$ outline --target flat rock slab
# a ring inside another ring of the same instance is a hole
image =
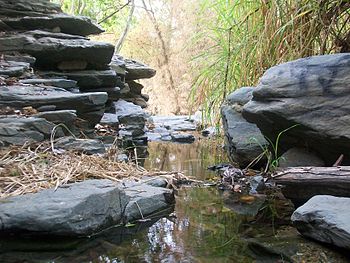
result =
[[[174,201],[173,192],[168,189],[152,186],[145,184],[126,183],[126,186],[117,185],[109,180],[90,180],[79,183],[66,185],[55,189],[44,190],[38,193],[19,196],[1,200],[0,205],[0,231],[11,233],[29,233],[37,235],[82,236],[87,236],[114,225],[127,222],[138,219],[170,206]]]
[[[320,196],[315,196],[302,206],[297,209],[293,214],[291,218],[293,223],[301,234],[305,236],[321,242],[331,244],[346,249],[350,249],[350,198],[337,197],[326,195],[318,195]]]
[[[270,68],[262,77],[258,86],[254,91],[252,100],[243,107],[243,117],[249,121],[256,124],[265,136],[274,141],[280,132],[297,124],[301,124],[283,134],[280,139],[280,152],[293,147],[302,147],[306,145],[318,154],[329,165],[333,165],[341,154],[346,155],[342,164],[346,165],[350,164],[350,132],[348,128],[350,124],[350,93],[349,89],[350,81],[350,53],[344,53],[331,55],[317,56],[292,61]]]
[[[135,60],[127,59],[117,55],[112,58],[111,66],[118,74],[122,75],[126,74],[124,78],[128,81],[142,79],[152,78],[156,74],[156,70],[153,69],[147,65],[141,62]]]
[[[80,69],[84,69],[88,66],[91,68],[96,68],[105,67],[110,61],[114,51],[114,46],[107,43],[91,41],[90,40],[78,37],[68,37],[70,35],[46,33],[42,31],[28,31],[24,33],[7,33],[0,36],[0,51],[3,52],[15,51],[22,52],[32,55],[36,58],[36,65],[46,68],[60,68],[76,70]]]
[[[0,14],[3,16],[8,16],[12,17],[19,16],[31,16],[29,15],[37,16],[41,14],[55,14],[61,12],[60,5],[51,2],[47,0],[38,0],[34,1],[22,0],[8,1],[10,0],[0,0]]]
[[[163,127],[169,130],[178,131],[195,131],[196,129],[196,125],[194,121],[188,116],[187,116],[181,115],[183,116],[152,116],[152,120],[153,122],[156,127]]]
[[[66,77],[71,80],[77,81],[77,86],[82,90],[96,89],[109,87],[110,88],[114,88],[117,84],[118,79],[116,73],[111,70],[85,70],[83,71],[60,72],[58,71],[49,71],[39,72],[40,75],[44,77]]]
[[[0,86],[0,106],[7,106],[19,108],[30,106],[34,108],[39,108],[43,106],[48,106],[53,105],[55,110],[76,110],[77,114],[79,117],[88,121],[92,124],[96,124],[102,118],[107,100],[108,97],[106,93],[99,92],[93,93],[84,93],[80,94],[72,93],[63,89],[51,87],[25,86],[15,86]]]
[[[18,30],[23,30],[44,29],[49,31],[57,29],[61,32],[69,34],[85,36],[92,34],[99,34],[105,31],[99,26],[93,23],[88,17],[78,16],[73,16],[61,13],[56,14],[51,14],[43,16],[39,16],[9,17],[5,17],[0,20],[11,28]]]

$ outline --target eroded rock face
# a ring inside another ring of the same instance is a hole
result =
[[[325,164],[322,159],[319,158],[319,157],[303,148],[291,148],[282,155],[280,160],[279,163],[279,167],[283,168],[290,167],[301,167],[312,166],[321,167],[325,165]]]
[[[229,156],[235,162],[244,167],[250,163],[262,153],[264,147],[268,146],[267,142],[256,125],[248,122],[242,117],[242,110],[244,105],[252,98],[252,94],[255,88],[251,87],[243,87],[230,94],[221,108],[221,113],[225,135],[225,141]]]
[[[268,70],[262,78],[259,85],[254,91],[252,100],[244,106],[243,117],[249,121],[256,124],[264,135],[274,140],[281,131],[296,124],[300,125],[281,135],[280,146],[285,149],[297,146],[306,146],[320,155],[327,165],[332,165],[342,153],[346,155],[343,164],[350,164],[350,132],[348,128],[350,124],[350,92],[349,88],[350,82],[350,54],[345,53],[333,55],[318,56],[301,59],[276,66]]]
[[[320,196],[315,196],[302,206],[297,209],[293,214],[291,218],[293,223],[301,234],[305,236],[316,240],[322,242],[334,245],[346,249],[350,249],[350,212],[349,208],[350,204],[350,198],[337,197],[326,195],[318,195]]]
[[[8,198],[0,202],[0,232],[11,232],[28,233],[36,235],[83,236],[88,236],[108,227],[142,218],[155,212],[168,207],[173,204],[174,200],[173,192],[169,189],[157,187],[145,184],[128,182],[124,185],[118,185],[109,180],[88,180],[83,182],[65,185],[55,189],[44,190],[38,193]]]

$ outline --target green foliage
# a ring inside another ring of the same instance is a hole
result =
[[[243,0],[204,0],[201,9],[202,17],[198,23],[202,25],[202,30],[194,37],[194,45],[205,42],[207,43],[193,60],[194,66],[200,69],[194,81],[191,96],[192,100],[197,104],[203,104],[207,119],[218,120],[219,108],[227,93],[244,86],[255,86],[266,69],[280,63],[302,57],[344,51],[350,47],[350,37],[349,33],[350,25],[350,1],[328,0],[272,0],[268,1],[254,0],[249,1]]]
[[[129,8],[125,5],[129,2],[126,0],[54,0],[52,1],[61,4],[63,11],[70,14],[76,15],[80,15],[89,17],[95,22],[100,24],[106,31],[111,32],[117,32],[121,31],[124,27]]]

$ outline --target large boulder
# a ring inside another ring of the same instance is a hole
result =
[[[293,214],[291,218],[298,231],[303,235],[321,242],[331,244],[346,249],[350,249],[350,209],[349,211],[350,203],[350,198],[337,197],[326,195],[318,195],[320,196],[315,196],[302,206],[297,209]]]
[[[253,87],[244,87],[235,91],[228,96],[221,108],[221,113],[225,137],[225,142],[230,158],[241,166],[243,167],[247,165],[260,155],[268,144],[264,137],[256,125],[248,122],[242,117],[242,110],[244,105],[252,98],[252,94],[255,88]]]
[[[350,54],[345,54],[328,55],[305,58],[275,66],[267,71],[262,78],[258,87],[254,90],[252,100],[244,106],[243,117],[249,121],[256,124],[264,135],[274,140],[280,132],[296,124],[300,124],[282,135],[280,144],[282,151],[297,146],[303,147],[308,146],[310,150],[315,151],[329,165],[333,164],[341,154],[345,155],[343,164],[350,164],[350,132],[348,128],[350,124],[350,94],[349,90],[350,80]]]
[[[169,189],[148,185],[144,183],[125,182],[122,186],[109,180],[88,180],[83,182],[70,184],[53,189],[44,190],[35,194],[28,194],[21,196],[11,197],[0,201],[0,232],[15,233],[28,233],[36,235],[81,236],[88,236],[109,227],[143,218],[153,213],[171,206],[174,202],[173,192]]]

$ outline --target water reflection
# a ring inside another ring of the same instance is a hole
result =
[[[175,143],[153,142],[149,142],[149,156],[145,162],[145,168],[148,169],[150,168],[165,171],[181,171],[188,175],[193,176],[200,180],[205,180],[213,177],[216,174],[210,173],[207,169],[208,166],[224,162],[227,162],[227,157],[221,146],[212,140],[200,140],[202,141],[197,141],[192,144],[179,144]]]

